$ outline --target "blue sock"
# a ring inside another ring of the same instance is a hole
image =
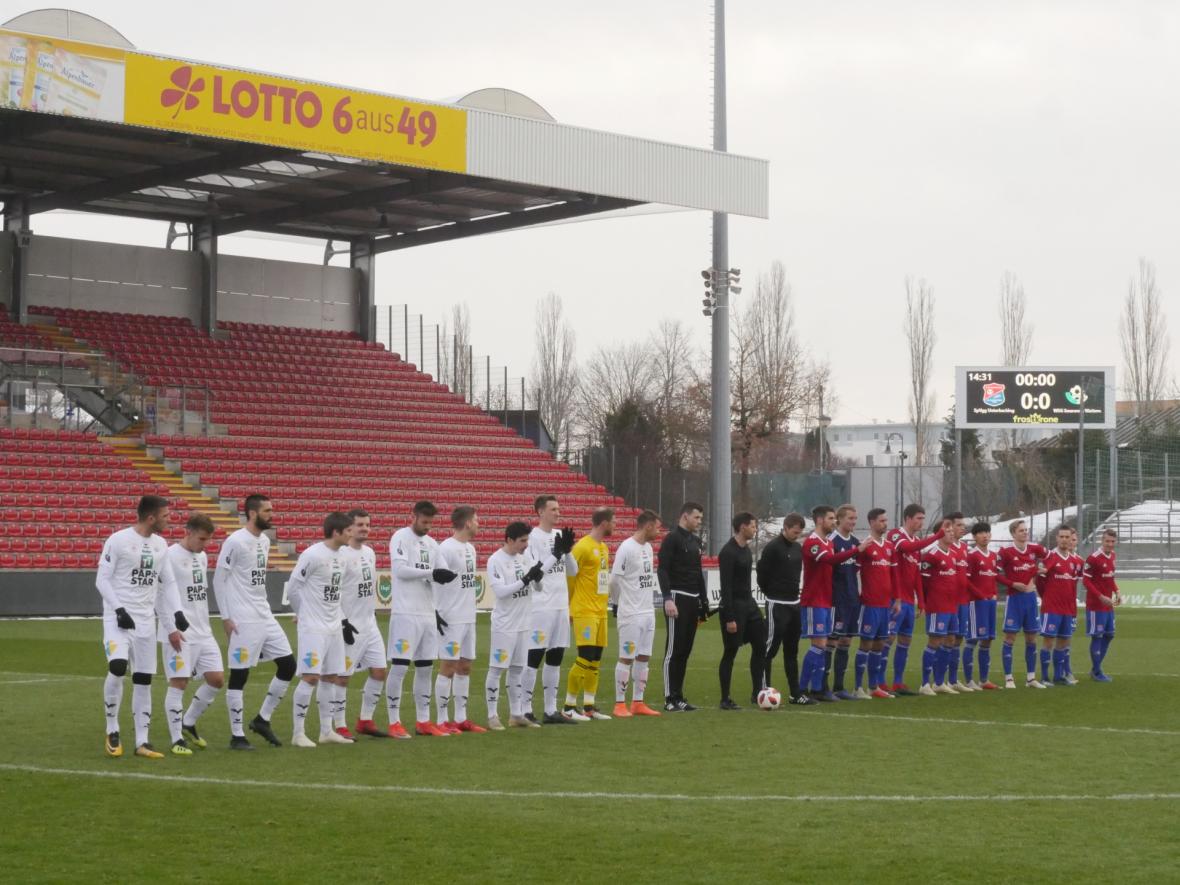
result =
[[[964,681],[968,683],[974,681],[974,656],[976,641],[972,640],[968,640],[962,651],[962,659],[963,665]]]
[[[1101,673],[1101,668],[1110,646],[1110,645],[1114,638],[1114,633],[1105,633],[1102,638],[1102,643],[1099,660],[1099,670]]]
[[[1101,669],[1103,637],[1098,635],[1091,636],[1089,651],[1092,665],[1091,672],[1095,674],[1099,673]]]
[[[846,647],[837,647],[835,651],[834,660],[834,669],[833,686],[835,690],[840,691],[845,689],[844,681],[849,659],[849,649]]]
[[[1071,647],[1067,646],[1062,651],[1064,668],[1066,675],[1072,675]]]
[[[886,676],[891,645],[889,642],[883,645],[880,655],[877,675],[878,677],[877,681],[879,686],[884,686],[886,683]]]
[[[825,650],[813,646],[809,653],[813,656],[812,677],[812,690],[818,692],[823,691],[826,680],[826,674],[825,665],[826,659]]]
[[[904,684],[904,673],[908,659],[909,645],[898,644],[894,654],[894,666],[893,670],[895,683]],[[925,669],[923,675],[923,682],[925,682]]]
[[[941,646],[935,650],[934,675],[934,680],[936,685],[941,685],[945,682],[949,661],[948,649],[944,646]]]
[[[811,654],[810,649],[804,654],[801,665],[800,680],[801,691],[809,691],[811,687],[812,668],[814,664],[814,658]]]
[[[923,651],[922,660],[922,680],[923,684],[929,684],[932,680],[932,674],[935,666],[937,655],[937,650],[928,645]]]
[[[990,660],[991,654],[990,647],[980,648],[978,653],[980,682],[984,683],[988,681],[988,677],[990,666]]]
[[[864,650],[857,650],[855,657],[855,687],[859,690],[863,685],[866,668],[870,667],[870,654]],[[871,687],[875,684],[875,671],[870,670],[869,683]]]
[[[835,649],[831,646],[826,646],[823,651],[824,662],[822,666],[822,672],[821,683],[817,690],[828,691],[828,678],[832,671],[834,653]]]
[[[1025,648],[1026,672],[1035,677],[1036,673],[1037,650],[1035,645],[1031,644],[1026,644]]]
[[[1004,643],[1002,649],[1002,664],[1005,677],[1011,677],[1013,674],[1013,666],[1014,650],[1012,645],[1008,643]]]
[[[960,654],[960,649],[951,645],[947,650],[948,666],[948,680],[950,684],[954,684],[958,682]]]
[[[867,668],[869,679],[869,688],[870,690],[880,687],[881,683],[881,656],[880,652],[868,652],[866,656],[867,658]]]
[[[1040,651],[1041,677],[1041,681],[1048,682],[1050,677],[1050,664],[1052,653],[1049,649],[1042,647]]]
[[[1052,659],[1054,680],[1063,680],[1066,672],[1065,653],[1063,649],[1053,649],[1051,655]]]

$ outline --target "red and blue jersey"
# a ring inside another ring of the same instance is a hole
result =
[[[922,552],[921,561],[922,577],[924,584],[925,608],[929,614],[952,614],[957,612],[960,589],[960,571],[954,549],[944,549],[938,544]]]
[[[1044,563],[1045,571],[1043,577],[1042,614],[1077,616],[1077,582],[1083,575],[1084,561],[1074,553],[1064,553],[1056,548],[1045,556]]]
[[[1086,560],[1083,575],[1083,583],[1086,588],[1086,610],[1113,611],[1111,606],[1102,601],[1101,597],[1113,599],[1118,590],[1115,580],[1116,558],[1114,553],[1107,554],[1100,550],[1095,550]]]
[[[821,537],[815,531],[803,541],[803,584],[800,602],[803,607],[832,608],[832,580],[833,566],[855,555],[858,548],[852,547],[839,553],[834,551],[830,540]]]
[[[997,585],[998,571],[997,554],[993,551],[973,547],[969,551],[969,587],[972,599],[977,600],[995,599],[997,595]]]
[[[897,568],[895,576],[895,597],[904,603],[913,604],[924,607],[923,595],[924,591],[920,558],[921,551],[939,540],[942,536],[941,530],[927,537],[916,538],[901,528],[894,528],[887,535],[887,540],[893,545],[895,561]]]
[[[891,604],[895,591],[895,576],[897,569],[893,547],[889,541],[870,539],[860,549],[856,558],[860,566],[861,590],[861,605],[868,607],[886,607]]]
[[[1013,583],[1020,583],[1033,590],[1038,572],[1038,562],[1045,558],[1047,551],[1042,545],[1028,543],[1023,549],[1012,546],[1002,548],[998,554],[998,580],[1010,588]]]

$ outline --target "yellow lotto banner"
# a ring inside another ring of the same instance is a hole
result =
[[[466,170],[466,114],[461,109],[418,103],[362,91],[127,52],[124,119],[127,123],[154,128],[457,172]]]
[[[388,95],[167,58],[91,44],[0,30],[0,107],[120,122],[151,128],[454,172],[466,171],[467,115],[463,109],[410,101]]]

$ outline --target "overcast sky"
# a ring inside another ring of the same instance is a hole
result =
[[[996,289],[1005,269],[1021,277],[1030,299],[1035,363],[1119,364],[1116,309],[1140,255],[1155,261],[1166,304],[1180,304],[1180,256],[1178,252],[1180,5],[1162,2],[800,2],[730,0],[728,21],[730,149],[770,160],[771,220],[731,219],[731,261],[749,281],[775,258],[783,260],[795,294],[799,327],[814,355],[832,362],[838,422],[905,417],[907,359],[900,319],[905,275],[926,277],[937,297],[939,414],[949,408],[954,364],[999,361]],[[430,99],[450,98],[488,85],[513,88],[533,97],[563,122],[693,145],[710,144],[710,0],[600,0],[592,4],[537,2],[360,3],[233,3],[213,0],[165,11],[155,2],[89,0],[78,8],[111,23],[142,49]],[[549,290],[561,294],[576,327],[580,354],[653,326],[663,315],[683,315],[707,345],[707,322],[699,312],[699,269],[709,264],[709,217],[688,212],[566,225],[416,249],[379,259],[378,302],[407,302],[431,316],[464,299],[472,309],[475,348],[518,375],[529,367],[533,304]],[[57,215],[34,220],[36,232],[162,245],[162,228],[133,221]],[[238,238],[222,251],[316,262],[323,249]]]

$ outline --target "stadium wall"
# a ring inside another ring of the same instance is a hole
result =
[[[200,308],[200,263],[197,255],[190,251],[41,236],[33,236],[30,246],[27,289],[29,305],[182,317],[198,321]],[[360,274],[351,268],[325,266],[221,254],[219,261],[217,320],[278,325],[338,331],[357,331]],[[11,291],[0,278],[0,291]],[[0,255],[0,268],[10,267]]]

